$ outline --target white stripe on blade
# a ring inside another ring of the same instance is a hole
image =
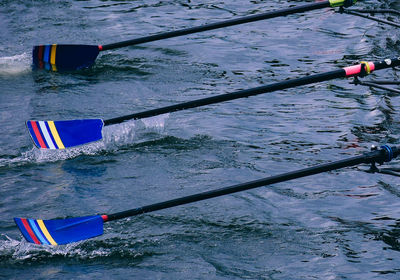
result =
[[[56,149],[56,148],[50,136],[44,121],[38,121],[42,132],[48,145],[50,149]]]

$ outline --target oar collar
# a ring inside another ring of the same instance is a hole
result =
[[[395,157],[393,149],[389,146],[388,145],[385,145],[381,146],[381,149],[385,151],[385,157],[383,161],[385,162],[389,162]]]
[[[357,0],[329,0],[331,7],[349,7],[351,6],[357,2]]]

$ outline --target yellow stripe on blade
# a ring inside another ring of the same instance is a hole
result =
[[[52,245],[58,245],[54,240],[50,234],[49,233],[45,225],[44,224],[43,220],[37,220],[37,222],[40,228],[48,240]]]
[[[55,126],[54,121],[48,121],[48,124],[50,128],[52,135],[59,149],[65,149],[65,146],[63,144],[62,140],[61,140],[57,130]]]
[[[53,44],[51,50],[50,65],[51,63],[52,69],[53,71],[57,71],[56,62],[56,52],[57,44]]]

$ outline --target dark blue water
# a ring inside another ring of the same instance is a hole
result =
[[[101,53],[92,69],[68,73],[57,73],[31,70],[31,49],[33,45],[55,43],[106,44],[179,28],[189,27],[306,3],[298,1],[4,1],[0,1],[0,127],[0,277],[6,279],[370,279],[398,279],[400,268],[400,182],[397,177],[367,173],[368,165],[347,168],[205,201],[108,223],[102,236],[64,246],[50,247],[33,245],[25,241],[13,221],[13,217],[48,219],[113,213],[173,198],[253,180],[314,165],[359,155],[374,145],[399,143],[399,98],[394,93],[350,84],[351,79],[339,79],[137,121],[105,127],[103,141],[65,151],[45,151],[34,148],[24,122],[29,119],[57,120],[83,118],[110,118],[181,102],[258,86],[286,79],[333,70],[365,60],[377,60],[399,56],[399,30],[375,22],[326,9],[171,39]],[[356,4],[360,8],[400,8],[396,1],[372,0]],[[397,80],[400,72],[391,69],[374,72],[372,78]]]

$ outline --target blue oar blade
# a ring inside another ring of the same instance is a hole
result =
[[[34,143],[38,148],[47,149],[62,149],[69,148],[97,141],[102,139],[102,129],[105,123],[100,119],[83,119],[79,120],[51,121],[42,121],[30,120],[26,122],[27,127]]]
[[[45,69],[55,71],[70,71],[77,70],[89,67],[93,65],[95,60],[99,53],[99,46],[93,45],[63,45],[54,44],[52,45],[43,45],[35,46],[32,53],[33,63],[34,68]]]
[[[16,224],[27,241],[31,243],[49,245],[59,245],[66,244],[95,237],[103,234],[103,218],[99,215],[94,216],[89,216],[65,219],[47,220],[40,220],[20,218],[13,218]]]

